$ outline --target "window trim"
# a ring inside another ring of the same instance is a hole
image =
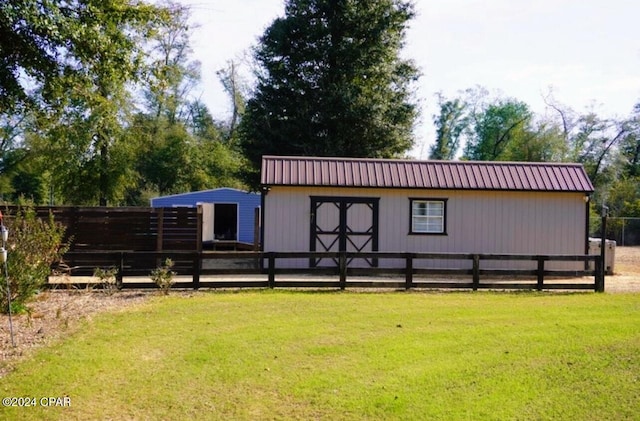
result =
[[[410,197],[409,200],[409,235],[447,235],[447,206],[448,198],[432,198]],[[443,208],[442,225],[443,231],[439,232],[429,232],[413,231],[413,223],[414,219],[413,208],[414,202],[439,202],[443,204]]]

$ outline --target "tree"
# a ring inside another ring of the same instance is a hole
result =
[[[497,159],[508,161],[539,162],[557,162],[565,160],[566,152],[566,145],[560,128],[553,122],[543,120],[534,120],[529,123],[520,134],[520,136],[515,136],[505,147],[501,154]]]
[[[148,60],[144,94],[149,112],[158,118],[164,116],[170,124],[182,121],[187,117],[189,106],[189,93],[193,87],[200,79],[200,63],[189,59],[192,52],[190,45],[190,12],[188,8],[170,1],[166,1],[162,3],[165,8],[170,11],[171,19],[160,22],[149,42]]]
[[[596,187],[604,186],[609,183],[616,177],[615,158],[616,147],[627,133],[628,128],[624,121],[619,121],[615,119],[602,118],[593,111],[578,116],[574,129],[570,134],[568,141],[570,153],[569,160],[583,164],[590,178]]]
[[[624,130],[619,140],[617,153],[608,153],[616,158],[608,158],[609,163],[607,171],[610,175],[608,181],[611,185],[606,187],[606,202],[612,216],[631,217],[640,217],[640,103],[635,105],[632,114],[616,126]]]
[[[39,159],[41,172],[51,172],[50,189],[54,190],[63,203],[104,206],[108,204],[121,204],[126,188],[134,181],[131,163],[133,159],[133,146],[123,125],[128,118],[129,104],[123,91],[119,90],[116,95],[88,97],[79,101],[80,105],[76,108],[67,107],[63,113],[56,114],[44,129],[29,133],[26,139],[32,158],[36,160],[39,154],[47,159]]]
[[[14,161],[16,164],[12,166],[11,170],[6,173],[9,185],[4,187],[5,196],[2,198],[9,202],[16,203],[23,197],[38,204],[43,203],[48,196],[45,186],[47,181],[48,173],[40,171],[39,161],[32,156],[28,150],[17,148],[6,154],[7,161]]]
[[[128,164],[130,154],[123,130],[131,104],[127,89],[131,83],[138,80],[142,68],[144,40],[160,22],[171,17],[165,9],[144,3],[120,0],[22,1],[14,0],[0,4],[0,14],[8,19],[2,21],[2,31],[15,33],[7,38],[0,37],[0,54],[8,70],[0,75],[11,89],[5,89],[0,100],[9,107],[0,111],[8,114],[15,113],[21,107],[31,112],[29,135],[23,139],[33,154],[40,153],[48,157],[46,164],[51,170],[53,184],[70,203],[103,205],[121,200],[124,189],[131,178]]]
[[[245,87],[239,76],[237,64],[233,61],[229,61],[227,67],[216,72],[223,87],[228,96],[229,96],[232,108],[232,114],[226,129],[226,138],[229,142],[234,139],[236,135],[236,130],[239,122],[244,113],[246,105],[245,94]]]
[[[472,113],[472,127],[474,135],[466,144],[463,157],[470,160],[504,160],[504,154],[514,142],[527,143],[522,138],[527,136],[527,128],[533,116],[527,104],[513,99],[500,99],[494,103],[490,103],[484,110]]]
[[[448,160],[454,159],[460,146],[460,140],[464,133],[468,129],[469,119],[467,105],[465,101],[459,98],[451,100],[447,100],[442,94],[438,94],[438,102],[440,109],[439,115],[433,115],[433,120],[436,130],[436,140],[430,151],[429,159]]]
[[[622,167],[623,176],[634,177],[640,177],[640,103],[635,105],[632,116],[625,122],[626,132],[621,141],[620,149],[623,169]]]
[[[21,105],[57,107],[65,103],[65,91],[71,90],[79,85],[90,85],[95,75],[91,70],[97,62],[109,62],[120,72],[128,74],[138,65],[140,58],[130,53],[137,49],[137,40],[131,30],[167,16],[162,10],[141,1],[133,2],[126,0],[71,0],[63,2],[55,0],[9,0],[0,2],[0,113],[10,111]]]
[[[640,150],[640,107],[636,105],[631,115],[626,118],[606,118],[599,115],[593,107],[580,114],[557,102],[550,97],[545,98],[547,104],[555,113],[558,123],[561,128],[565,146],[564,160],[582,164],[594,185],[595,193],[592,202],[597,209],[606,202],[609,207],[612,215],[625,216],[634,214],[640,202],[640,192],[638,188],[638,158]]]
[[[200,100],[190,97],[190,91],[200,78],[198,63],[191,61],[189,10],[175,3],[165,1],[164,6],[170,11],[173,19],[158,26],[148,45],[148,70],[144,79],[142,111],[135,115],[127,132],[135,146],[134,170],[136,174],[135,185],[129,187],[125,198],[129,204],[146,204],[150,195],[160,195],[218,187],[222,181],[234,185],[233,180],[239,160],[234,157],[230,159],[231,149],[223,144],[222,131],[213,119],[206,106]]]
[[[454,159],[461,142],[465,143],[463,158],[474,160],[490,160],[538,162],[561,161],[566,154],[566,148],[561,129],[555,121],[538,118],[530,110],[527,104],[512,98],[497,97],[491,98],[488,91],[480,86],[466,90],[453,99],[447,99],[442,94],[438,94],[439,114],[433,116],[436,129],[436,139],[431,148],[430,159]]]
[[[242,148],[252,167],[250,178],[253,185],[257,185],[257,175],[262,155],[269,154],[368,157],[390,157],[402,154],[412,146],[412,128],[417,108],[412,102],[410,87],[419,75],[412,63],[399,57],[407,23],[414,15],[413,4],[400,0],[288,0],[285,4],[285,16],[277,19],[267,28],[255,50],[257,65],[257,87],[248,102],[240,127]]]
[[[570,108],[559,103],[549,95],[545,98],[546,105],[556,113],[557,123],[561,128],[561,135],[564,140],[565,147],[564,160],[566,161],[582,163],[590,178],[601,194],[603,189],[599,187],[610,183],[620,171],[618,159],[618,146],[628,140],[632,143],[633,134],[637,127],[634,115],[628,119],[604,118],[598,114],[593,107],[589,108],[582,114],[576,112]]]
[[[45,93],[52,92],[49,88],[63,73],[74,70],[72,66],[58,60],[57,49],[65,47],[64,43],[70,34],[69,28],[71,23],[68,14],[53,1],[26,1],[11,0],[0,3],[0,113],[9,112],[32,101],[29,85],[34,84],[46,87],[41,91]]]
[[[626,177],[612,181],[611,188],[607,189],[606,204],[609,208],[609,215],[616,217],[640,217],[640,177]]]
[[[206,105],[201,100],[194,100],[189,105],[189,117],[187,121],[187,125],[191,133],[200,138],[210,139],[211,140],[222,141],[220,130]]]

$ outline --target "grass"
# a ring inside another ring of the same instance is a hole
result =
[[[640,294],[449,293],[386,293],[255,291],[237,293],[203,292],[188,296],[158,297],[127,312],[101,315],[86,323],[78,334],[37,353],[0,381],[2,396],[70,397],[71,407],[0,408],[0,419],[232,419],[236,420],[281,419],[555,419],[572,420],[637,419],[640,409]]]

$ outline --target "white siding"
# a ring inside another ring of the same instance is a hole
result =
[[[265,200],[264,251],[308,251],[310,234],[310,196],[379,197],[379,251],[404,252],[501,253],[546,254],[584,254],[585,244],[585,204],[582,193],[511,192],[495,191],[416,190],[272,187]],[[446,212],[446,235],[409,235],[410,223],[410,198],[436,198],[447,199]],[[432,262],[427,267],[461,267],[461,262],[442,261]],[[581,269],[581,264],[563,265],[549,263],[547,267]],[[505,267],[497,262],[490,267]],[[416,265],[426,267],[426,261]],[[470,267],[470,262],[465,262],[464,267]]]

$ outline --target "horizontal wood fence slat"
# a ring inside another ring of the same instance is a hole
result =
[[[201,239],[202,215],[197,208],[103,207],[65,207],[35,206],[34,210],[37,217],[45,219],[53,215],[54,221],[66,227],[65,242],[70,240],[70,251],[119,250],[148,251],[171,250],[199,250]],[[1,210],[9,221],[18,210],[16,206],[6,206]]]
[[[70,252],[65,256],[78,264],[69,268],[70,279],[50,279],[50,286],[74,284],[73,276],[79,275],[90,276],[96,267],[113,267],[118,269],[118,280],[128,277],[149,277],[151,271],[168,257],[178,264],[174,268],[178,275],[193,277],[191,282],[181,280],[175,284],[175,288],[240,288],[248,287],[275,288],[339,288],[452,289],[467,288],[475,290],[482,289],[569,289],[589,289],[604,292],[601,255],[538,255],[453,253],[323,252],[210,252],[180,250],[164,251],[95,250]],[[415,267],[415,260],[471,260],[471,269],[431,269]],[[331,267],[285,267],[281,261],[285,259],[335,259],[338,265]],[[483,264],[489,261],[537,261],[536,269],[483,269]],[[595,262],[595,270],[546,270],[545,263],[552,262]],[[394,267],[349,267],[349,261],[356,259],[375,259],[379,262],[385,259],[393,259],[404,263]],[[123,288],[156,288],[150,281],[134,280],[120,283]],[[547,279],[551,277],[592,277],[595,281],[581,283]],[[435,280],[431,276],[466,276],[468,279]],[[223,280],[202,279],[202,276],[217,276],[244,275]],[[514,281],[516,276],[534,277],[528,280]],[[281,279],[283,275],[301,275],[294,279]],[[337,277],[338,279],[314,279],[313,276]],[[388,276],[404,276],[404,280],[389,279]],[[232,267],[214,265],[226,262],[230,263]],[[257,275],[264,277],[258,280],[246,275]],[[502,277],[507,279],[485,279],[492,276]],[[375,277],[375,279],[362,279],[362,277]]]

